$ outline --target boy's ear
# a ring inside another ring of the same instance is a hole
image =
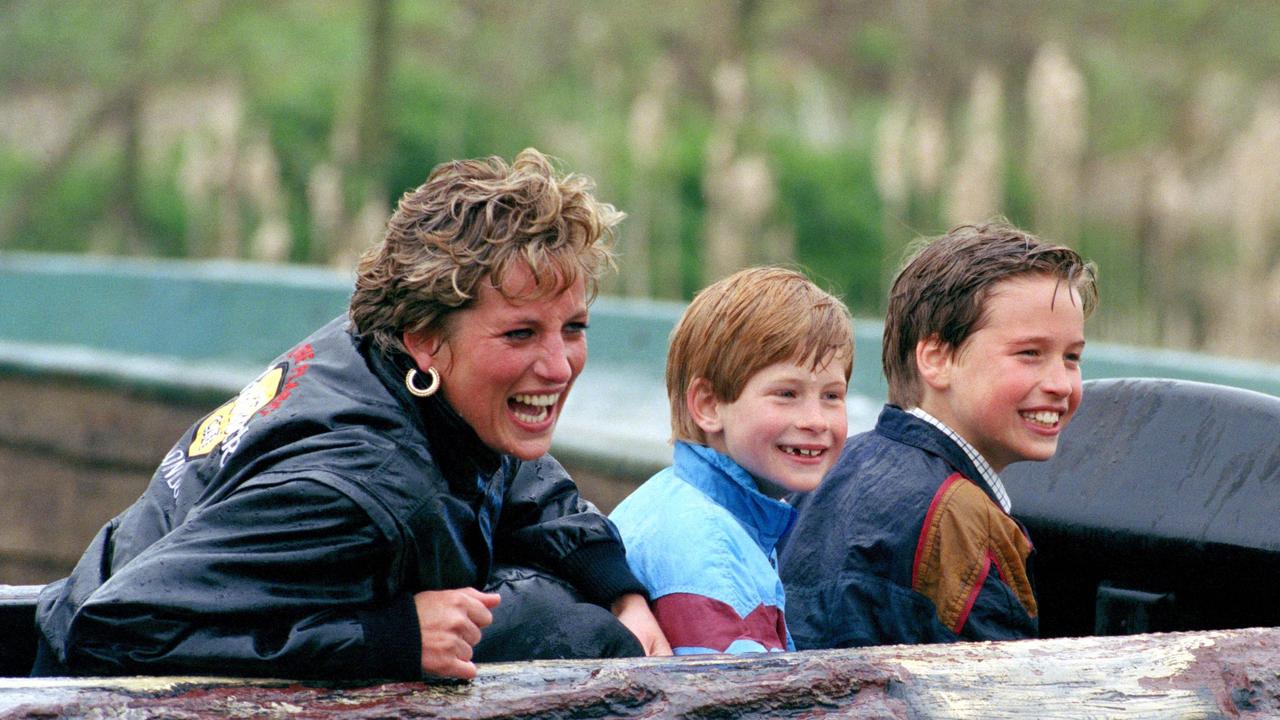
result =
[[[686,407],[694,423],[705,433],[709,435],[723,431],[723,423],[719,415],[719,402],[715,396],[710,382],[705,378],[695,378],[690,384],[686,393]]]
[[[927,386],[935,390],[944,390],[948,388],[950,383],[950,373],[954,349],[950,344],[942,340],[938,335],[934,334],[917,342],[915,350],[915,357],[917,369],[921,379]]]

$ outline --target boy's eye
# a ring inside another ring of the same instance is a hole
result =
[[[581,334],[585,333],[589,326],[586,322],[573,322],[565,325],[564,332],[568,334]]]

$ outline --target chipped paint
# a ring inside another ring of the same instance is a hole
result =
[[[1203,635],[1167,635],[1156,652],[1114,652],[1115,638],[1075,638],[1052,641],[1053,652],[1040,651],[1048,641],[979,644],[960,657],[948,656],[903,658],[897,661],[912,679],[904,693],[910,706],[933,717],[952,712],[955,717],[1026,717],[1029,710],[1041,718],[1076,716],[1080,708],[1093,708],[1109,717],[1199,716],[1219,711],[1215,703],[1193,690],[1169,688],[1153,693],[1149,680],[1172,678],[1184,672],[1198,660],[1194,650],[1213,645],[1213,639]],[[975,692],[973,688],[1004,688],[1005,692]],[[1066,715],[1056,714],[1055,707],[1065,709]]]

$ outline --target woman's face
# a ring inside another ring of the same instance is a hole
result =
[[[508,300],[506,296],[521,298],[535,290],[531,271],[522,264],[507,275],[504,295],[484,280],[478,286],[476,302],[450,317],[445,333],[405,333],[405,345],[421,370],[434,366],[441,376],[440,392],[490,449],[526,460],[534,459],[548,452],[553,431],[569,391],[588,358],[586,332],[588,317],[584,282],[580,280],[556,293],[525,300]]]

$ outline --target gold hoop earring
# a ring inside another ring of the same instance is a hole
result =
[[[405,376],[405,383],[406,387],[410,393],[417,397],[428,397],[434,394],[439,388],[441,380],[439,373],[434,367],[429,367],[426,372],[430,376],[431,380],[430,385],[425,388],[420,388],[415,383],[415,379],[418,371],[414,368],[409,369]]]

